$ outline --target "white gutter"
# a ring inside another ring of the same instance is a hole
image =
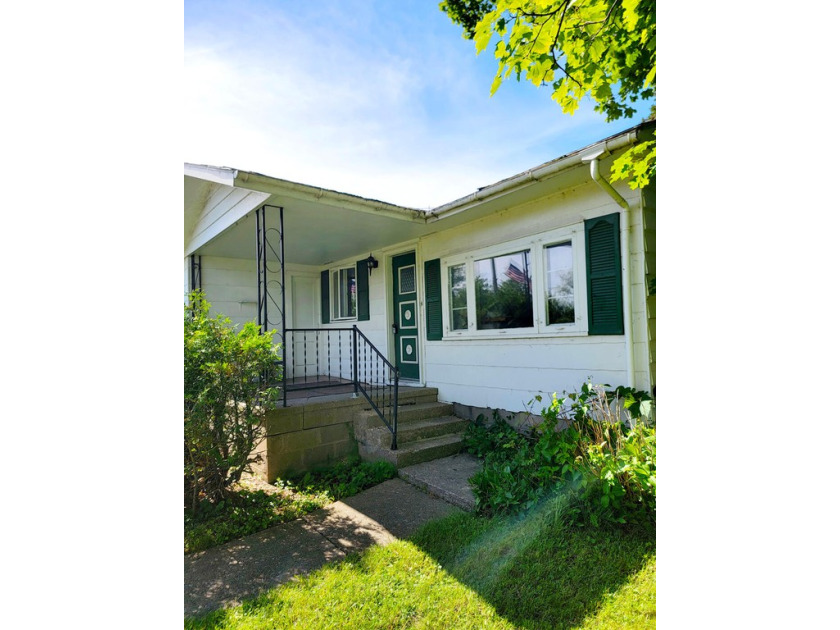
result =
[[[306,201],[316,202],[369,213],[384,215],[395,219],[423,223],[426,215],[424,211],[327,189],[275,178],[247,171],[237,171],[235,179],[235,185],[254,190],[281,195]]]
[[[632,307],[631,299],[629,238],[630,224],[630,207],[628,203],[601,174],[599,168],[599,158],[608,152],[601,150],[582,156],[581,161],[590,163],[590,174],[592,178],[623,210],[620,214],[620,247],[622,263],[622,284],[624,288],[623,315],[625,323],[627,384],[631,388],[635,388],[635,366],[633,342]]]
[[[638,134],[637,129],[606,139],[551,162],[531,169],[515,176],[478,190],[474,193],[438,207],[432,210],[427,222],[432,222],[447,216],[453,215],[468,209],[490,198],[502,195],[534,182],[538,182],[553,176],[565,170],[578,166],[581,162],[581,154],[606,153],[621,149],[632,144],[636,141]]]

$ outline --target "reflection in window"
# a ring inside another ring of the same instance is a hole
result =
[[[534,327],[529,250],[520,252],[474,261],[477,327],[479,330]]]
[[[339,319],[352,318],[356,316],[356,283],[355,279],[356,267],[350,267],[332,271],[332,282],[333,298],[332,302],[333,310],[333,319]]]
[[[468,328],[467,297],[466,265],[462,264],[455,266],[449,267],[450,315],[450,326],[451,330],[465,330]]]
[[[572,323],[575,321],[574,301],[573,255],[571,241],[547,247],[546,251],[547,289],[547,300],[548,324]]]

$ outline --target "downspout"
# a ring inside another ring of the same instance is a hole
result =
[[[583,162],[589,162],[591,178],[623,209],[620,213],[620,247],[622,262],[622,284],[624,288],[623,315],[626,327],[625,331],[626,345],[626,367],[629,388],[635,388],[635,362],[633,340],[632,309],[631,297],[630,274],[629,234],[630,226],[630,207],[628,203],[611,185],[601,174],[599,168],[599,158],[604,155],[604,150],[597,153],[588,155],[581,158]]]

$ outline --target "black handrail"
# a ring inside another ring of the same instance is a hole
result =
[[[355,338],[356,344],[360,338],[364,343],[364,348],[372,350],[369,362],[367,358],[367,352],[365,352],[365,365],[371,367],[371,375],[376,374],[376,378],[368,378],[366,384],[358,378],[358,359],[354,363],[356,370],[356,388],[363,394],[377,414],[392,434],[391,450],[397,450],[397,426],[398,404],[399,372],[354,324]],[[379,380],[380,368],[382,379]],[[370,387],[369,391],[365,386]]]
[[[353,383],[355,397],[361,393],[392,434],[391,450],[397,450],[397,427],[399,372],[359,329],[355,324],[350,328],[302,328],[286,329],[284,335],[284,351],[285,371],[283,378],[283,405],[287,407],[287,392],[305,389],[319,389],[346,386]]]

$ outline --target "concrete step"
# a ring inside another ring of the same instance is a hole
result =
[[[462,435],[469,424],[468,420],[461,419],[453,415],[438,417],[426,418],[409,421],[405,421],[400,417],[398,421],[398,443],[399,447],[424,439],[452,434]],[[369,428],[367,432],[367,443],[374,445],[378,445],[382,447],[390,447],[392,433],[380,420],[380,426]]]
[[[413,402],[417,403],[422,402],[437,402],[439,393],[438,388],[432,387],[399,387],[399,403]]]
[[[401,427],[410,422],[429,418],[449,416],[453,414],[454,408],[451,403],[427,402],[414,404],[398,405],[398,434],[401,430]],[[382,421],[374,410],[364,410],[359,412],[357,419],[357,427],[364,429],[382,426]]]
[[[419,388],[409,387],[400,387],[398,395],[398,406],[417,404],[422,403],[437,402],[438,398],[438,389],[434,388],[418,387]],[[384,405],[389,406],[392,404],[390,394],[386,394],[384,398]],[[370,393],[372,396],[376,394],[376,391]]]
[[[482,469],[482,462],[474,456],[464,453],[455,455],[413,465],[400,469],[399,477],[434,496],[441,498],[469,512],[474,511],[476,502],[475,494],[468,480]]]
[[[393,451],[388,448],[374,448],[368,455],[373,457],[372,461],[383,459],[392,463],[398,468],[433,460],[459,453],[462,447],[462,435],[445,435],[426,439],[403,445],[398,445],[398,449]],[[360,444],[360,454],[362,449]]]

